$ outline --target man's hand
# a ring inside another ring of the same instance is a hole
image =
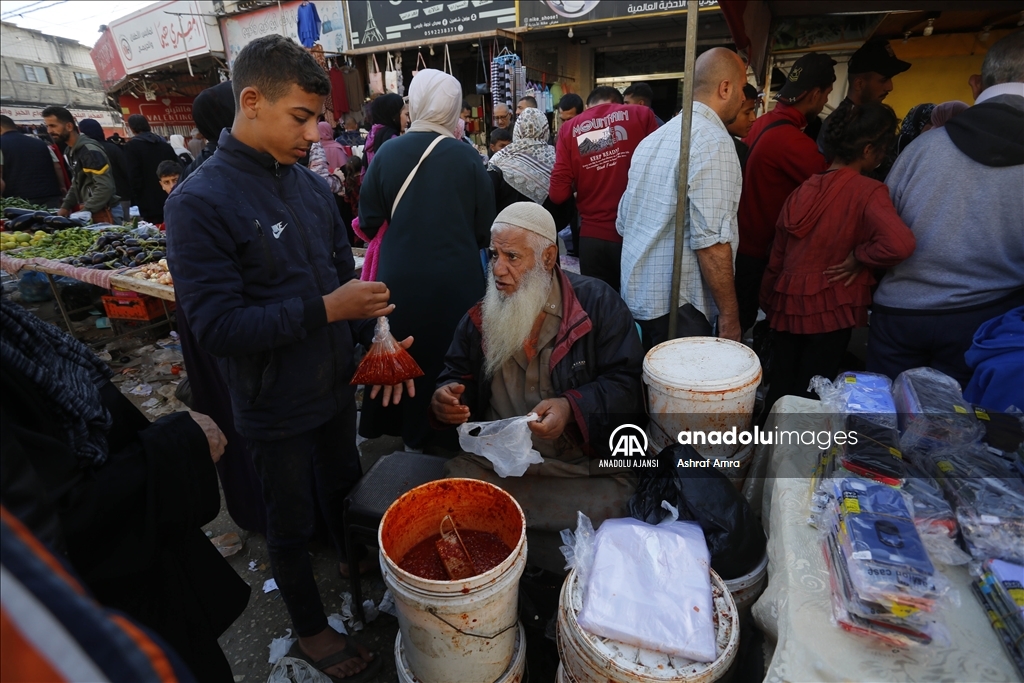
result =
[[[448,425],[459,425],[469,421],[470,411],[469,407],[461,404],[460,400],[467,387],[458,383],[451,383],[438,388],[431,399],[431,409],[435,417],[440,423]]]
[[[844,281],[844,287],[848,287],[853,283],[864,267],[856,258],[852,250],[845,260],[840,264],[834,265],[827,268],[824,273],[827,278],[829,283]]]
[[[718,320],[718,337],[738,342],[741,342],[742,332],[738,314],[734,314],[728,315],[720,313]]]
[[[60,208],[57,213],[58,216],[66,217],[70,216],[70,212],[69,210],[64,208]]]
[[[209,444],[211,457],[214,463],[217,463],[223,454],[228,441],[225,436],[213,419],[206,415],[192,411],[188,411],[195,422],[200,426],[207,438]]]
[[[569,423],[573,418],[572,407],[566,398],[544,399],[531,411],[539,416],[540,420],[528,423],[530,429],[535,436],[544,440],[555,440],[560,437]]]
[[[323,298],[329,323],[345,320],[359,320],[389,315],[395,309],[394,305],[388,305],[390,293],[386,285],[380,282],[369,282],[357,280],[351,280]]]
[[[391,386],[383,386],[383,397],[382,403],[385,408],[392,402],[397,406],[402,398],[403,384],[398,384]],[[409,397],[415,397],[415,389],[414,380],[410,379],[404,382],[405,391]],[[382,385],[374,385],[371,390],[370,398],[374,400],[382,388]],[[408,349],[412,344],[414,339],[410,336],[400,343],[401,348]]]

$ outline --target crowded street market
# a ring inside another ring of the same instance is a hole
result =
[[[0,209],[0,643],[0,682],[387,683],[1024,682],[1024,9],[1017,0],[463,0],[181,0],[110,2],[1,2]]]

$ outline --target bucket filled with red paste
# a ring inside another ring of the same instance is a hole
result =
[[[508,493],[490,483],[471,479],[443,479],[412,489],[393,503],[383,517],[378,532],[382,574],[395,599],[406,662],[418,679],[435,683],[499,679],[512,660],[517,630],[518,583],[526,563],[525,517],[518,503]]]

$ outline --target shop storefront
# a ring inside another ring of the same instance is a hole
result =
[[[179,0],[171,2],[156,3],[111,23],[93,49],[91,56],[108,94],[118,102],[123,118],[139,113],[146,116],[154,132],[165,137],[174,134],[189,135],[194,126],[191,109],[193,99],[202,90],[215,84],[227,74],[223,42],[216,19],[214,2],[206,0]]]
[[[576,92],[583,98],[597,85],[610,85],[621,90],[636,82],[646,82],[654,92],[653,110],[664,120],[671,118],[681,106],[685,56],[686,2],[614,2],[599,0],[597,2],[573,3],[570,9],[563,3],[519,2],[519,35],[524,40],[525,61],[543,70],[541,76],[558,82],[559,92]],[[697,52],[718,45],[732,45],[728,30],[716,0],[700,0],[700,28]]]
[[[473,117],[466,130],[478,148],[485,148],[492,101],[480,85],[489,82],[490,59],[506,48],[513,52],[516,47],[516,2],[512,0],[471,0],[431,5],[409,1],[381,3],[360,1],[348,3],[352,48],[347,52],[352,61],[368,79],[377,70],[387,72],[389,54],[394,65],[391,71],[400,72],[403,87],[398,94],[406,94],[416,69],[429,68],[448,71],[461,82],[466,101],[472,107]]]

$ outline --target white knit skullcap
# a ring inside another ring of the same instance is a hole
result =
[[[503,226],[511,226],[521,228],[536,233],[553,243],[557,243],[557,230],[553,219],[548,210],[533,202],[517,202],[508,206],[497,215],[492,226],[492,231]]]

